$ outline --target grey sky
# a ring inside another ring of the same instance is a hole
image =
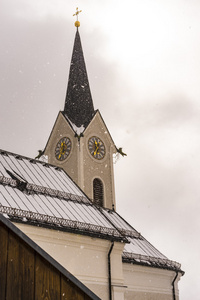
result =
[[[99,1],[95,0],[80,1],[48,0],[39,1],[21,0],[0,0],[0,18],[1,22],[0,31],[0,60],[1,64],[0,81],[0,126],[1,148],[35,158],[38,149],[42,149],[45,145],[59,110],[63,109],[75,31],[73,14],[77,6],[82,9],[80,33],[95,108],[99,109],[117,146],[122,148],[129,155],[115,163],[115,181],[118,212],[124,217],[154,245],[170,259],[182,262],[182,268],[186,273],[179,283],[181,300],[198,299],[200,292],[198,280],[200,265],[199,261],[200,245],[199,236],[200,224],[199,217],[200,203],[199,199],[200,193],[199,175],[200,163],[200,54],[200,29],[199,20],[200,2],[181,0],[174,1],[152,0]]]

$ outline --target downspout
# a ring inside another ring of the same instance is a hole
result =
[[[112,300],[112,293],[111,278],[111,263],[110,258],[112,250],[113,250],[114,242],[112,242],[111,246],[108,253],[108,272],[109,288],[109,300]]]
[[[178,276],[178,271],[176,271],[176,274],[172,282],[173,294],[173,300],[176,300],[175,289],[175,282]]]

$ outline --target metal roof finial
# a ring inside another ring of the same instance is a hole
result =
[[[76,9],[76,13],[72,15],[74,16],[77,16],[77,22],[76,20],[75,25],[77,28],[80,27],[80,22],[78,20],[78,16],[81,11],[82,13],[82,10],[78,11],[78,7]]]

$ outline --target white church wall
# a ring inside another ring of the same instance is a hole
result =
[[[102,299],[107,300],[109,299],[108,279],[108,253],[112,244],[110,241],[91,237],[54,230],[17,223],[16,225],[35,242],[69,271]],[[124,246],[124,243],[115,242],[111,254],[111,272],[112,284],[118,286],[123,286],[123,274],[121,257]],[[124,300],[124,298],[118,297],[118,291],[112,290],[116,293],[115,300]]]
[[[108,254],[112,244],[111,241],[55,230],[38,227],[17,223],[16,225],[26,234],[42,248],[95,293],[103,300],[109,300],[108,269]],[[111,279],[113,300],[173,300],[173,294],[172,283],[177,273],[173,271],[131,264],[123,263],[121,258],[124,244],[119,242],[115,242],[110,256],[111,260]],[[176,300],[178,300],[178,288],[177,284],[180,278],[179,275],[175,283]]]
[[[141,266],[127,263],[123,263],[124,286],[127,286],[125,293],[125,300],[137,299],[138,300],[173,300],[173,294],[172,283],[175,277],[176,273],[173,271],[156,268]],[[175,283],[176,293],[176,300],[178,300],[178,291],[177,282]]]

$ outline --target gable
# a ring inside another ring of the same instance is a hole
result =
[[[71,125],[67,119],[64,116],[61,111],[59,112],[53,127],[52,129],[49,137],[45,147],[44,149],[44,153],[47,153],[48,151],[55,139],[57,140],[63,136],[66,132],[70,134],[69,135],[73,137],[74,135],[74,130],[73,130]]]
[[[85,136],[91,135],[91,134],[99,136],[100,138],[102,137],[106,142],[112,146],[114,154],[116,152],[117,152],[115,144],[107,127],[98,109],[96,112],[93,118],[85,130],[84,133]]]

